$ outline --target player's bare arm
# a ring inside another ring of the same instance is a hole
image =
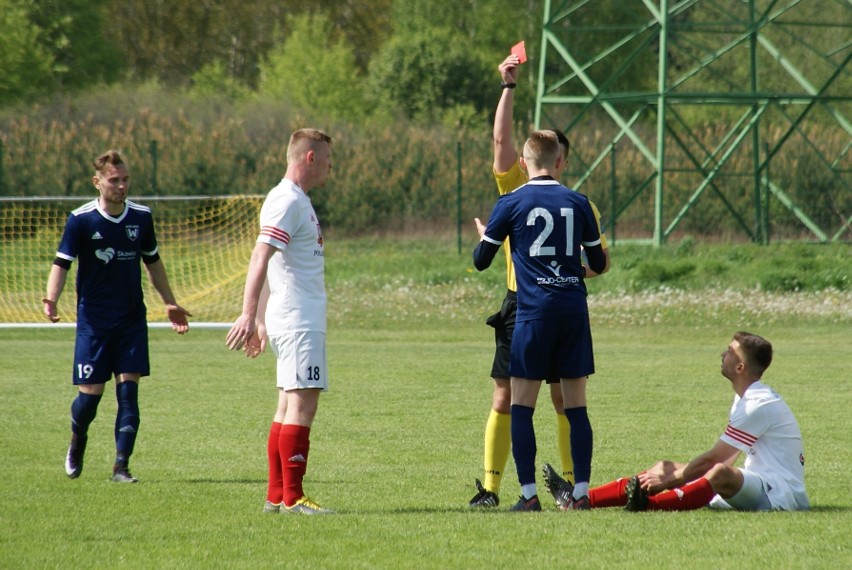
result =
[[[670,461],[661,461],[645,472],[638,476],[642,487],[651,493],[657,493],[663,490],[677,487],[703,476],[717,464],[732,466],[739,455],[739,450],[719,439],[712,449],[696,457],[688,463],[677,463]]]
[[[226,336],[226,344],[230,350],[240,350],[256,331],[257,325],[256,321],[260,304],[262,291],[266,281],[268,264],[270,259],[276,250],[273,246],[260,242],[255,244],[250,261],[244,293],[242,314],[236,320]]]
[[[169,283],[168,277],[162,259],[158,259],[154,262],[145,264],[146,271],[148,272],[149,279],[165,305],[167,316],[173,329],[179,334],[184,334],[189,330],[188,317],[192,316],[189,311],[177,304]]]
[[[48,279],[46,294],[42,300],[44,313],[48,320],[55,323],[61,319],[58,315],[57,305],[67,279],[68,270],[55,264],[51,268]]]
[[[247,340],[244,346],[244,350],[246,357],[255,358],[265,351],[268,339],[265,322],[265,314],[270,292],[269,287],[268,279],[266,279],[262,288],[259,300],[255,322],[256,328],[254,332]]]

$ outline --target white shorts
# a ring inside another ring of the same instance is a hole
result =
[[[326,351],[326,334],[321,332],[293,332],[269,337],[269,344],[277,360],[277,387],[287,391],[301,389],[319,389],[327,392],[328,386]]]
[[[728,499],[724,499],[718,495],[714,496],[709,505],[710,508],[721,509],[733,509],[743,511],[768,511],[773,509],[772,505],[766,491],[766,483],[761,476],[756,473],[742,469],[740,470],[744,478],[743,487],[732,497]]]

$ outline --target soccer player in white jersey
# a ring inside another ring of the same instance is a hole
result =
[[[73,261],[78,261],[76,288],[77,296],[77,323],[72,381],[79,391],[71,407],[71,442],[66,456],[65,469],[70,478],[78,478],[82,471],[89,426],[94,419],[107,382],[115,375],[118,408],[115,426],[116,456],[111,480],[122,483],[134,483],[138,480],[129,473],[129,458],[133,452],[139,425],[138,389],[140,377],[150,375],[146,314],[141,283],[140,260],[144,264],[151,282],[163,301],[173,329],[179,334],[187,333],[190,313],[176,303],[160,256],[150,209],[126,199],[130,185],[129,169],[118,152],[111,149],[95,159],[93,183],[99,193],[98,198],[74,210],[69,216],[48,280],[46,294],[43,300],[44,313],[51,322],[59,321],[57,305]]]
[[[324,132],[314,129],[299,129],[291,135],[287,152],[287,169],[283,179],[268,195],[260,212],[260,232],[250,259],[244,294],[242,313],[227,334],[226,343],[231,350],[244,348],[247,356],[255,357],[269,345],[277,359],[278,403],[267,441],[269,477],[264,513],[325,514],[332,513],[304,495],[302,484],[307,467],[310,444],[309,434],[317,410],[320,393],[328,389],[326,353],[326,294],[324,284],[324,246],[321,228],[308,194],[313,188],[324,186],[331,169],[331,138]]]
[[[737,332],[722,355],[721,373],[728,379],[735,394],[726,429],[712,448],[686,463],[663,460],[635,476],[619,479],[590,491],[591,507],[623,506],[630,511],[655,510],[690,510],[706,507],[752,511],[787,510],[808,510],[809,502],[804,483],[804,453],[801,432],[792,411],[780,396],[762,381],[762,376],[771,363],[773,354],[772,345],[762,337],[746,332]],[[746,456],[742,468],[734,467],[737,460],[743,452]]]
[[[481,240],[474,253],[474,266],[481,271],[488,267],[505,239],[509,238],[517,285],[517,310],[510,351],[511,419],[512,450],[522,494],[512,511],[541,511],[535,481],[536,440],[533,425],[533,415],[541,382],[547,378],[560,378],[565,413],[571,429],[571,452],[577,484],[569,508],[585,508],[591,470],[593,436],[586,405],[586,385],[589,375],[594,374],[594,360],[584,277],[586,270],[581,258],[581,245],[585,250],[591,270],[601,274],[606,265],[599,228],[587,197],[560,184],[553,176],[560,171],[564,157],[555,131],[534,131],[525,143],[521,163],[531,177],[527,184],[499,198],[485,227],[475,219]]]

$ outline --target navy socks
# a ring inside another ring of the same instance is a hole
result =
[[[587,412],[587,407],[579,407],[575,408],[566,408],[564,412],[569,422],[571,430],[570,434],[571,450],[574,466],[575,482],[580,483],[588,483],[590,479],[593,444],[593,430]]]
[[[115,427],[115,438],[118,457],[125,463],[131,454],[132,454],[140,422],[138,399],[138,383],[130,381],[126,381],[116,384],[116,394],[118,406]]]

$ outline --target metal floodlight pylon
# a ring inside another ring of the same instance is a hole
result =
[[[852,122],[849,118],[852,88],[848,65],[852,54],[852,4],[842,0],[808,0],[804,22],[799,12],[806,3],[800,0],[544,0],[542,36],[536,88],[535,126],[563,124],[568,134],[591,115],[608,124],[607,143],[591,161],[572,156],[581,163],[575,188],[579,189],[610,158],[615,179],[615,150],[629,144],[644,161],[649,173],[637,181],[627,197],[612,201],[608,219],[612,228],[631,203],[654,186],[652,244],[663,245],[707,191],[719,199],[742,231],[755,242],[769,243],[768,203],[772,196],[821,242],[837,241],[852,228],[850,211],[838,211],[839,226],[834,233],[797,204],[793,195],[769,175],[771,162],[795,136],[812,154],[839,190],[848,194]],[[697,134],[690,109],[724,108],[730,115],[726,131],[712,144]],[[849,141],[831,155],[802,128],[816,111]],[[721,181],[733,175],[744,181],[754,209],[753,225],[744,219],[745,212],[731,203]],[[672,207],[675,214],[666,219],[667,187],[675,178],[690,185]],[[814,5],[819,2],[843,16],[837,22],[814,17]],[[732,156],[749,168],[732,174]],[[803,53],[818,63],[805,69]],[[841,40],[830,46],[824,43],[835,36]],[[647,70],[655,66],[655,79]],[[764,131],[771,125],[772,137]]]

